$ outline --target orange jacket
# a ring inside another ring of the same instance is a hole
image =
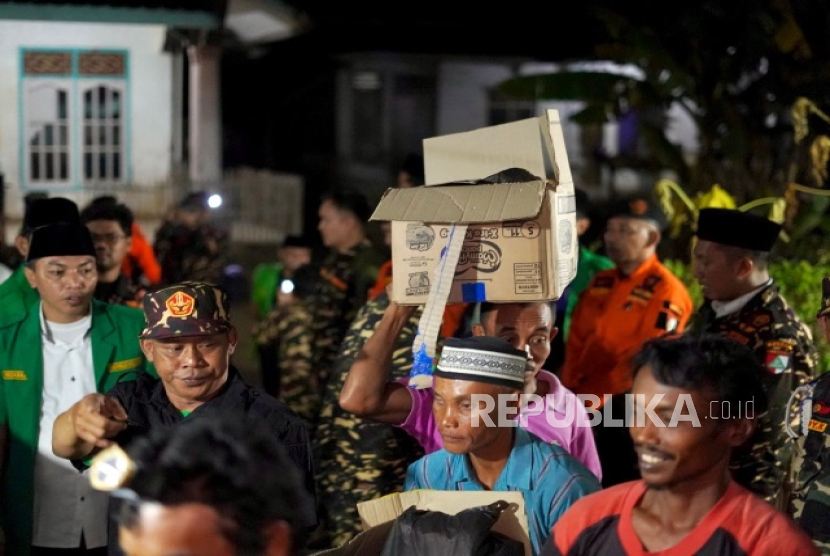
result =
[[[140,227],[137,223],[133,223],[132,230],[132,246],[130,251],[126,257],[122,260],[122,272],[127,276],[133,278],[134,265],[137,265],[142,274],[146,277],[150,284],[154,285],[159,283],[161,279],[161,268],[157,260],[153,249]]]
[[[622,276],[617,269],[599,271],[582,294],[574,310],[566,346],[562,383],[577,394],[595,394],[603,401],[603,394],[619,394],[631,389],[633,377],[630,361],[645,341],[672,332],[682,332],[693,310],[692,300],[684,284],[659,262],[655,254],[629,276]]]

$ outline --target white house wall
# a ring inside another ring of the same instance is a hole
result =
[[[165,27],[156,25],[130,25],[21,21],[0,21],[0,105],[3,109],[0,113],[0,171],[4,174],[7,187],[7,212],[14,214],[20,205],[21,191],[20,122],[22,105],[19,96],[19,86],[22,73],[20,52],[22,48],[81,50],[88,49],[119,50],[128,51],[127,95],[128,117],[126,142],[128,157],[124,166],[130,179],[128,186],[150,186],[168,180],[171,170],[172,119],[172,56],[162,51],[165,35]],[[77,183],[68,188],[56,189],[53,193],[74,197],[79,192]]]

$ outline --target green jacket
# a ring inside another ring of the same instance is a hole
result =
[[[0,521],[6,536],[6,554],[28,556],[31,544],[35,457],[38,443],[43,381],[43,359],[41,345],[40,310],[31,310],[21,319],[12,323],[0,322],[0,423],[8,427],[7,458],[0,486]],[[143,371],[148,365],[140,348],[138,337],[144,325],[143,313],[136,309],[92,300],[91,340],[94,369],[98,392],[106,392],[121,379],[133,379],[135,375],[126,371]]]
[[[29,285],[24,272],[25,265],[20,265],[9,278],[0,285],[0,327],[5,326],[9,321],[22,316],[27,310],[32,305],[39,301],[39,296],[36,290]]]
[[[277,297],[277,293],[283,272],[283,265],[279,263],[263,263],[256,266],[253,270],[251,282],[252,286],[251,291],[251,298],[257,310],[257,315],[258,319],[262,319],[266,317],[270,311],[274,308]]]
[[[611,260],[604,256],[596,253],[584,246],[580,246],[577,270],[576,276],[569,286],[567,294],[567,307],[561,332],[567,337],[571,316],[580,296],[590,283],[597,272],[608,269],[613,268],[614,264]]]

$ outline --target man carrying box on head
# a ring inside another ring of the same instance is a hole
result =
[[[407,473],[404,490],[425,489],[459,491],[491,490],[496,491],[517,490],[523,493],[528,518],[533,554],[538,554],[552,527],[569,506],[583,496],[598,491],[600,487],[596,477],[560,446],[546,442],[516,426],[514,419],[518,411],[528,365],[527,354],[512,347],[507,341],[492,337],[473,337],[464,339],[447,338],[434,373],[434,393],[433,411],[444,448],[413,463]]]
[[[530,355],[531,371],[525,377],[523,392],[542,397],[521,408],[519,425],[546,441],[559,444],[599,478],[601,473],[597,452],[587,414],[580,400],[559,382],[556,376],[541,368],[550,352],[550,341],[558,332],[554,325],[555,302],[483,304],[479,323],[473,326],[473,334],[500,337],[514,348]],[[433,388],[413,390],[400,381],[388,380],[395,341],[417,308],[390,303],[374,332],[361,349],[350,369],[340,396],[340,404],[345,410],[380,422],[399,426],[419,441],[428,454],[443,446],[432,409],[435,396]]]
[[[54,418],[83,396],[110,390],[119,380],[132,378],[131,371],[143,371],[145,359],[136,340],[143,323],[141,312],[136,309],[108,304],[93,299],[97,278],[95,251],[90,232],[79,222],[73,222],[39,227],[32,232],[28,248],[25,274],[30,286],[37,290],[40,300],[30,307],[21,320],[0,326],[0,472],[2,483],[0,510],[6,536],[7,554],[25,556],[51,553],[58,548],[68,554],[104,554],[107,540],[106,521],[107,497],[90,490],[86,479],[70,463],[55,456],[51,450]]]

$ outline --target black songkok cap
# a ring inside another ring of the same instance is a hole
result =
[[[21,235],[27,236],[33,232],[36,228],[60,222],[79,223],[80,219],[78,206],[72,201],[68,199],[60,197],[54,197],[52,198],[39,198],[32,201],[27,205],[25,212],[21,229]]]
[[[82,256],[87,255],[95,257],[96,251],[89,231],[86,226],[76,223],[68,223],[63,222],[36,228],[31,236],[27,262],[45,257],[58,256]]]
[[[700,209],[698,218],[696,235],[698,239],[754,251],[770,252],[780,233],[782,226],[764,217],[737,210],[718,208]]]
[[[651,221],[661,232],[665,229],[668,223],[665,213],[659,205],[653,200],[645,196],[638,195],[618,201],[612,205],[608,214],[608,218],[621,217]]]

